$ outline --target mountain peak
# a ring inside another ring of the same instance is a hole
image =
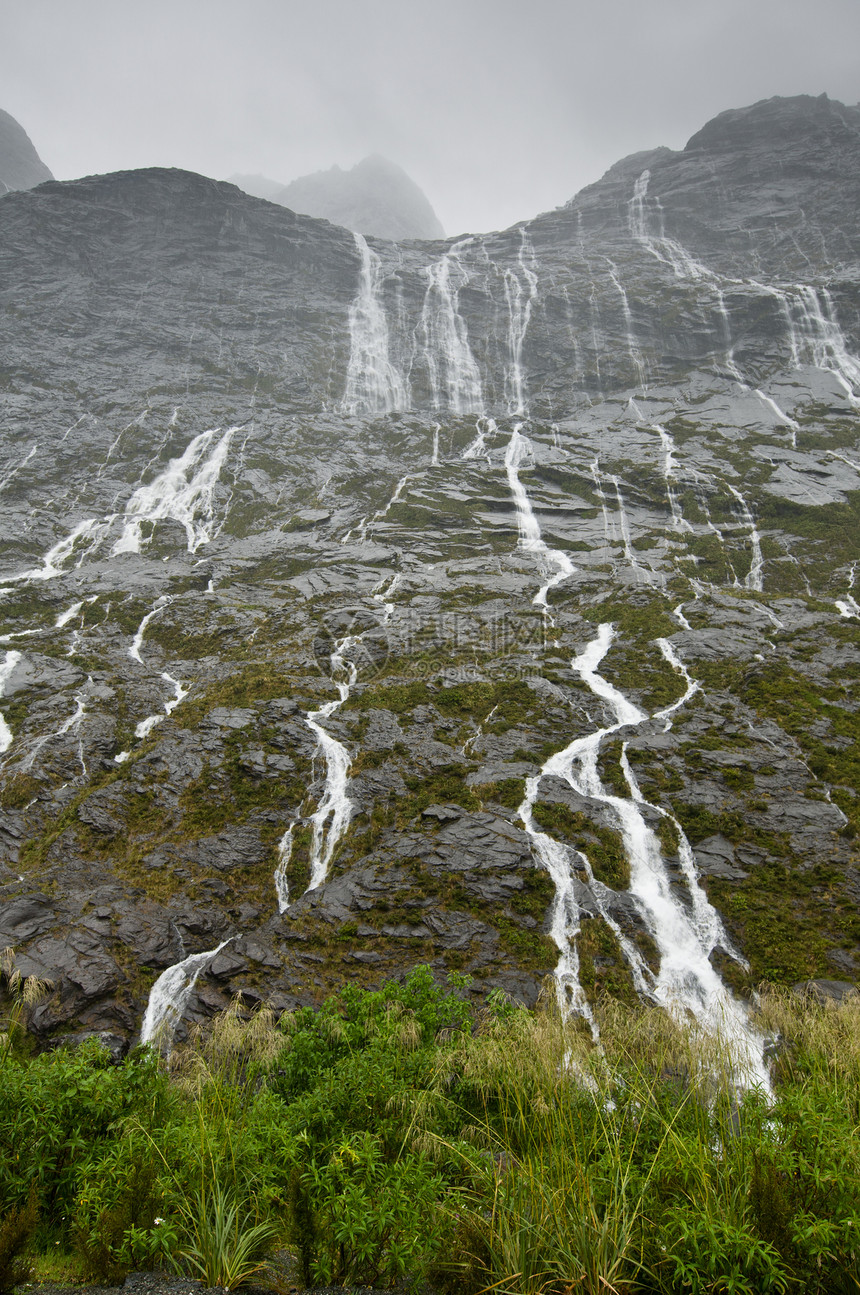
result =
[[[444,230],[425,194],[400,166],[375,152],[367,156],[350,169],[344,170],[339,165],[298,178],[284,187],[262,176],[232,176],[231,180],[253,196],[265,198],[304,214],[322,218],[357,232],[397,241],[413,239],[435,239],[444,237]]]
[[[45,181],[53,180],[53,176],[47,166],[43,163],[25,130],[10,114],[0,108],[0,193],[31,188]]]

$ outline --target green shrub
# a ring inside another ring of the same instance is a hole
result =
[[[0,1295],[9,1295],[13,1288],[24,1283],[30,1275],[33,1265],[27,1253],[37,1224],[37,1202],[35,1189],[31,1188],[26,1203],[23,1207],[9,1209],[0,1214]]]
[[[83,1272],[88,1280],[111,1285],[120,1285],[130,1270],[144,1270],[166,1264],[176,1247],[177,1231],[175,1224],[166,1216],[165,1191],[160,1176],[160,1163],[146,1137],[137,1130],[130,1129],[106,1150],[87,1161],[80,1169],[71,1227],[75,1250],[81,1259]]]

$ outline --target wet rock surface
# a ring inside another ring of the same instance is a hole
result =
[[[181,171],[151,170],[45,186],[1,200],[0,618],[0,936],[24,971],[55,983],[31,1024],[44,1042],[96,1033],[122,1048],[136,1037],[151,987],[162,971],[230,940],[200,973],[183,1020],[202,1020],[238,991],[288,1007],[318,1001],[345,981],[371,986],[420,962],[470,975],[476,995],[500,988],[531,1004],[560,958],[557,888],[534,847],[537,830],[564,846],[580,928],[571,931],[585,994],[632,993],[628,940],[657,975],[652,915],[636,893],[618,804],[633,804],[683,911],[694,911],[684,839],[726,936],[710,957],[738,992],[762,980],[855,982],[860,971],[857,651],[860,623],[854,576],[860,560],[860,324],[856,109],[807,98],[770,102],[714,122],[683,150],[626,159],[564,209],[461,246],[372,242],[366,263],[349,233]],[[550,768],[534,790],[531,834],[521,808],[547,759],[604,728],[590,787]],[[577,664],[606,624],[614,631],[597,668],[602,693]],[[636,711],[616,725],[618,694]]]

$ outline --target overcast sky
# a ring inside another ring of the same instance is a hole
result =
[[[349,166],[375,151],[401,164],[424,189],[448,233],[499,228],[560,204],[626,154],[663,144],[676,148],[716,112],[778,94],[826,93],[851,104],[860,100],[860,0],[219,0],[0,0],[0,105],[20,121],[57,178],[152,165],[179,166],[222,179],[234,172],[261,173],[282,182],[334,164]]]

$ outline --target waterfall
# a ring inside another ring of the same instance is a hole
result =
[[[798,350],[797,333],[805,344],[815,366],[832,373],[837,377],[850,403],[856,408],[860,408],[857,392],[860,388],[860,361],[848,352],[846,342],[838,323],[830,292],[821,288],[821,299],[815,289],[807,285],[798,285],[790,299],[791,316],[796,318],[795,349]]]
[[[637,577],[648,584],[665,584],[665,578],[644,567],[639,563],[632,545],[632,539],[619,480],[615,475],[608,477],[614,487],[616,496],[618,521],[621,534],[624,554],[626,560]]]
[[[140,654],[146,629],[151,620],[173,600],[167,596],[162,596],[156,602],[151,611],[143,617],[134,636],[132,644],[128,650],[128,655],[142,665],[144,664]]]
[[[79,567],[86,557],[97,552],[112,523],[116,520],[116,515],[111,515],[100,521],[92,518],[83,520],[66,536],[53,545],[42,558],[42,565],[11,576],[4,577],[4,584],[27,583],[31,581],[46,581],[60,576],[66,563],[80,546],[80,551],[74,566]]]
[[[279,913],[283,914],[289,907],[288,867],[291,859],[295,823],[291,823],[282,836],[278,845],[278,861],[274,875],[274,881]]]
[[[127,552],[140,552],[143,544],[143,524],[172,519],[183,525],[186,531],[188,552],[193,552],[214,538],[214,492],[234,434],[239,428],[231,427],[216,441],[219,429],[205,431],[194,438],[180,457],[171,459],[167,467],[148,485],[139,487],[132,495],[125,507],[123,532],[110,551],[112,555]]]
[[[520,229],[521,241],[516,267],[504,270],[504,288],[508,314],[508,342],[510,361],[505,374],[505,391],[509,414],[526,416],[526,390],[522,359],[523,345],[530,320],[533,302],[537,291],[538,277],[534,269],[535,262],[534,253],[525,227]]]
[[[685,664],[678,656],[671,642],[667,638],[659,637],[656,641],[665,659],[673,669],[682,675],[685,683],[685,691],[682,696],[668,706],[654,713],[653,719],[663,719],[667,722],[663,732],[668,732],[672,726],[671,715],[686,704],[696,692],[701,691],[701,685],[691,677]],[[674,614],[683,628],[690,630],[689,623],[684,619],[680,606],[674,609]]]
[[[800,429],[799,424],[782,410],[775,400],[756,387],[754,393],[761,401],[777,418],[780,422],[789,428],[792,434],[791,439],[792,448],[796,450],[797,446],[796,434]]]
[[[169,1056],[174,1032],[190,998],[200,973],[209,965],[230,940],[223,941],[213,950],[191,955],[164,971],[152,985],[141,1029],[140,1044],[152,1044]]]
[[[135,728],[135,736],[140,740],[147,738],[153,729],[171,715],[176,708],[191,690],[167,672],[161,672],[160,676],[162,680],[174,689],[174,696],[163,703],[164,708],[163,713],[156,713],[140,721]],[[114,758],[117,763],[121,762],[120,755]]]
[[[593,1036],[596,1031],[590,1006],[580,983],[580,967],[577,940],[580,930],[580,911],[576,895],[576,885],[571,862],[571,850],[535,828],[532,813],[541,781],[547,771],[546,763],[538,775],[527,779],[525,797],[518,810],[518,814],[529,837],[534,854],[546,870],[555,886],[555,892],[550,915],[550,935],[559,952],[559,958],[554,971],[558,1004],[563,1011],[583,1016],[590,1023]]]
[[[651,175],[650,170],[646,169],[640,175],[634,185],[633,197],[628,201],[628,228],[633,238],[645,247],[647,251],[659,261],[672,269],[676,279],[698,281],[707,280],[715,283],[717,277],[705,266],[694,258],[679,242],[666,236],[662,207],[658,199],[649,200],[647,196]],[[659,219],[659,234],[655,237],[649,233],[648,209],[646,203],[653,201]]]
[[[64,736],[73,730],[79,730],[86,714],[86,688],[92,685],[92,677],[88,676],[87,681],[75,695],[75,710],[55,731],[44,735],[33,742],[28,755],[21,765],[21,771],[29,771],[32,767],[36,758],[41,751],[50,741]],[[87,775],[87,769],[83,754],[82,740],[79,736],[78,749],[78,755],[83,775]]]
[[[848,594],[844,600],[835,600],[835,605],[842,618],[855,618],[860,619],[860,606],[852,595]],[[0,746],[0,750],[4,749]]]
[[[635,181],[633,195],[628,201],[628,229],[632,237],[660,262],[671,269],[676,280],[707,284],[715,296],[722,337],[725,365],[733,378],[743,390],[748,390],[747,385],[735,361],[730,318],[726,304],[723,283],[738,283],[720,276],[694,257],[680,242],[666,235],[663,209],[659,199],[649,200],[647,196],[651,170],[645,169]],[[659,225],[659,235],[649,233],[649,216],[647,204],[652,201]]]
[[[469,345],[467,329],[459,310],[459,290],[469,281],[460,261],[460,254],[473,240],[465,239],[453,245],[438,261],[425,268],[427,284],[419,327],[424,340],[423,353],[428,371],[434,409],[445,409],[456,415],[482,412],[483,406],[483,392],[479,370]]]
[[[0,667],[0,699],[3,695],[6,683],[22,656],[21,652],[14,650],[7,650],[5,654],[5,661]],[[0,754],[6,753],[13,741],[13,735],[4,717],[0,713]]]
[[[358,293],[349,311],[350,352],[347,371],[346,389],[342,404],[343,411],[352,414],[373,416],[409,408],[411,398],[407,383],[390,357],[389,329],[382,297],[384,278],[381,259],[370,247],[362,235],[355,232],[354,237],[361,260]]]
[[[848,352],[846,341],[838,322],[832,297],[826,289],[817,290],[809,285],[792,285],[786,289],[750,279],[751,285],[759,292],[772,298],[777,302],[787,328],[792,366],[796,368],[805,363],[831,373],[836,377],[850,404],[855,408],[860,408],[860,399],[857,394],[860,389],[860,360]],[[798,430],[796,424],[779,413],[793,431]],[[766,403],[770,403],[767,397],[763,397]]]

